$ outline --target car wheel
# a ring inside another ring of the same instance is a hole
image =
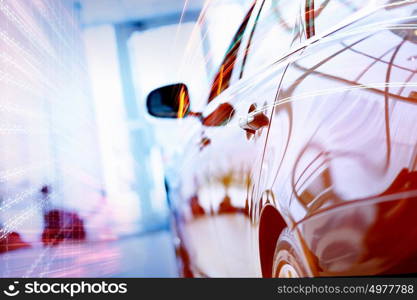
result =
[[[288,228],[285,228],[278,239],[274,255],[273,264],[273,277],[289,278],[309,277],[304,261],[303,253],[300,248],[298,242]]]

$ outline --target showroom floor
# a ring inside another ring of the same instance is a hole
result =
[[[0,256],[0,277],[176,277],[177,273],[172,238],[168,231],[160,231],[134,237],[129,237],[116,241],[93,243],[85,243],[67,244],[49,248],[37,247],[9,252]]]

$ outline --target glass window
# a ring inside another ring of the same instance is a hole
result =
[[[255,28],[247,48],[247,54],[242,72],[243,77],[254,73],[262,67],[275,62],[287,52],[293,43],[299,31],[296,29],[297,19],[299,11],[299,1],[289,0],[265,0],[256,22]]]
[[[241,24],[253,1],[248,2],[247,0],[242,5],[242,2],[238,0],[208,1],[207,7],[203,13],[203,17],[201,21],[201,33],[206,53],[206,58],[207,70],[209,75],[214,75],[222,61],[232,39]]]
[[[253,4],[249,11],[245,17],[242,23],[234,37],[226,53],[224,60],[220,66],[218,71],[214,78],[209,95],[208,102],[210,102],[218,95],[223,91],[229,87],[233,71],[235,68],[240,47],[241,47],[243,37],[245,32],[252,13],[254,8]]]

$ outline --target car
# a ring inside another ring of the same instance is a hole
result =
[[[44,214],[44,218],[45,226],[41,236],[42,242],[44,246],[56,246],[65,241],[85,241],[86,237],[86,232],[85,230],[84,221],[79,217],[77,213],[65,211],[65,210],[55,209],[48,211]]]
[[[1,228],[0,227],[0,231],[2,231],[2,237],[0,240],[0,254],[21,249],[30,248],[31,246],[30,244],[24,241],[19,233],[14,231],[6,233],[3,233],[5,229]]]
[[[184,156],[176,161],[176,174],[167,183],[173,214],[177,252],[183,277],[288,277],[363,276],[408,274],[417,272],[417,124],[417,1],[257,0],[252,3],[215,76],[203,112],[193,112],[186,85],[179,83],[155,90],[147,98],[148,111],[153,117],[196,118],[198,125],[188,128],[193,137],[184,142]]]

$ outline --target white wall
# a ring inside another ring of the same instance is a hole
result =
[[[110,25],[91,27],[84,30],[83,37],[85,44],[87,64],[92,88],[92,96],[95,108],[98,129],[99,141],[107,199],[106,213],[101,218],[96,218],[95,223],[104,222],[104,217],[111,226],[114,235],[130,233],[136,230],[141,215],[139,194],[134,191],[133,187],[136,181],[134,170],[134,162],[129,144],[128,127],[126,123],[126,113],[124,106],[120,68],[114,27]]]

